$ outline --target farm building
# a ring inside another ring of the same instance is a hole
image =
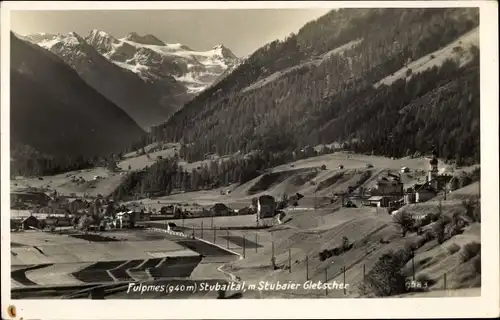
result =
[[[173,215],[175,211],[175,206],[173,205],[166,205],[168,206],[164,206],[160,209],[160,213],[163,215]]]
[[[276,202],[275,198],[269,195],[262,195],[264,196],[260,196],[257,200],[257,219],[271,218],[274,216],[276,208]]]
[[[368,204],[368,205],[372,206],[383,207],[388,207],[389,205],[390,200],[389,197],[381,196],[373,196],[368,199],[367,198]]]
[[[132,211],[137,213],[140,212],[145,212],[146,210],[145,206],[141,204],[133,202],[133,203],[126,204],[125,207],[128,211]]]
[[[402,182],[395,178],[389,179],[385,177],[383,177],[376,182],[375,188],[372,189],[371,192],[372,195],[383,196],[388,196],[392,195],[397,196],[395,195],[402,196],[403,192],[404,186]]]
[[[294,194],[296,195],[291,196],[288,200],[291,202],[297,202],[301,199],[305,197],[302,194],[298,193]]]
[[[410,171],[408,167],[402,167],[401,169],[401,173],[408,173]]]
[[[417,203],[420,202],[425,202],[437,196],[437,192],[431,187],[425,187],[418,190],[415,195],[415,200]]]
[[[415,203],[416,201],[416,194],[412,192],[409,192],[404,195],[404,204],[408,204]]]
[[[355,208],[358,206],[351,200],[347,200],[347,201],[343,203],[343,207],[351,208]]]
[[[212,216],[227,216],[232,214],[232,210],[224,204],[222,203],[216,203],[210,210]]]
[[[87,201],[80,199],[76,199],[72,201],[71,201],[68,206],[68,210],[73,213],[81,213],[86,209],[89,207],[89,203]]]
[[[254,209],[253,209],[249,207],[245,207],[243,208],[238,210],[237,213],[239,215],[248,215],[253,214],[255,213]]]
[[[68,216],[56,216],[50,215],[52,216],[46,216],[48,217],[44,220],[46,225],[49,226],[59,227],[66,226],[71,226],[72,224],[72,218]]]
[[[116,228],[124,228],[133,227],[135,223],[133,219],[133,212],[129,211],[131,212],[121,212],[117,213],[115,223]]]
[[[23,230],[28,230],[33,228],[38,229],[40,228],[40,220],[39,220],[34,216],[30,216],[25,218],[20,221],[20,225]]]

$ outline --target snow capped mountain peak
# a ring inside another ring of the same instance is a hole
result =
[[[113,49],[113,44],[119,43],[119,41],[114,37],[108,33],[104,31],[97,29],[93,29],[86,38],[87,43],[94,47],[101,53],[108,52],[108,51]]]
[[[98,29],[92,29],[89,34],[86,38],[88,42],[89,41],[92,42],[93,40],[102,39],[109,39],[116,40],[113,36],[106,32]]]
[[[229,59],[237,59],[237,58],[231,50],[230,50],[222,44],[219,44],[213,47],[213,49],[215,54],[221,57]]]
[[[85,39],[79,35],[75,32],[69,32],[69,37],[66,38],[67,40],[72,41],[77,41],[78,44],[82,44],[86,43]]]
[[[140,44],[148,45],[165,46],[166,44],[153,35],[149,34],[142,36],[135,32],[131,32],[126,36],[124,40],[137,43]]]
[[[94,29],[84,38],[74,32],[65,35],[55,34],[39,34],[26,36],[25,39],[58,54],[75,64],[73,57],[91,57],[95,60],[99,54],[116,65],[133,72],[145,81],[176,81],[184,86],[189,94],[199,93],[209,86],[223,74],[232,70],[238,65],[240,60],[226,47],[221,43],[206,51],[197,51],[181,43],[166,43],[151,34],[141,35],[133,31],[123,38],[116,38],[110,34],[100,29]]]
[[[108,33],[99,29],[92,29],[89,34],[89,37],[110,37],[112,36]]]

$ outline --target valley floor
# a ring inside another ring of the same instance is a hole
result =
[[[422,236],[410,233],[404,239],[388,212],[372,207],[360,206],[356,208],[343,208],[339,202],[330,203],[329,196],[336,192],[341,192],[357,181],[364,172],[371,171],[371,177],[361,185],[367,188],[388,170],[397,171],[405,165],[411,172],[402,174],[402,181],[407,186],[423,180],[428,166],[428,159],[423,158],[413,159],[408,158],[393,160],[381,157],[338,153],[307,159],[274,168],[270,172],[271,179],[265,179],[261,176],[242,185],[230,187],[231,193],[223,196],[220,189],[177,194],[166,197],[140,200],[146,207],[159,209],[166,204],[180,204],[186,207],[208,207],[220,201],[234,209],[250,206],[252,197],[267,193],[279,198],[284,192],[290,195],[299,192],[305,196],[297,207],[286,210],[286,217],[281,225],[271,223],[268,229],[252,230],[247,228],[256,225],[255,215],[174,220],[178,227],[185,227],[188,237],[194,232],[196,237],[240,255],[240,259],[222,262],[212,257],[210,263],[197,266],[192,272],[194,279],[219,277],[223,279],[234,278],[258,286],[260,282],[277,283],[294,282],[302,285],[296,290],[267,291],[249,290],[243,293],[243,298],[324,298],[363,297],[362,287],[365,277],[382,255],[390,251],[397,251],[421,240]],[[452,290],[480,287],[480,274],[474,261],[464,262],[459,257],[467,244],[480,241],[480,223],[471,223],[463,232],[440,244],[434,239],[427,241],[417,250],[413,261],[409,261],[404,268],[407,275],[415,275],[416,279],[427,279],[432,295],[447,295]],[[118,184],[122,175],[109,173],[102,167],[78,173],[88,178],[94,187],[87,185],[74,186],[65,175],[12,181],[12,185],[49,186],[59,192],[105,194]],[[462,212],[461,200],[476,196],[478,188],[476,183],[450,194],[447,199],[441,201],[443,214],[451,217],[456,212]],[[402,207],[407,211],[417,215],[436,211],[439,203],[436,199],[429,202]],[[332,249],[342,244],[344,236],[353,246],[348,252],[320,261],[319,254],[323,251]],[[346,289],[304,289],[304,283],[309,280],[314,282],[325,281],[348,285]],[[34,259],[35,251],[24,248],[11,248],[19,254],[14,260]],[[168,236],[162,235],[172,248],[183,247],[187,250],[197,250],[188,244],[170,240]],[[127,246],[135,246],[134,252],[148,242],[140,243],[132,239]],[[150,225],[160,228],[165,227],[167,221],[152,221]],[[45,276],[36,276],[37,270],[30,272],[29,278],[47,280]],[[125,262],[136,258],[124,255],[119,258]],[[111,243],[109,250],[119,249],[120,245]],[[57,246],[58,257],[62,257],[63,247]],[[21,263],[26,264],[44,263],[43,256],[40,261]],[[92,181],[94,175],[102,175],[103,179]],[[105,258],[93,256],[91,261],[100,261]],[[74,264],[88,261],[74,258]],[[72,258],[80,253],[70,249]],[[13,234],[14,242],[22,244],[20,240]],[[451,245],[458,246],[458,250],[449,250]],[[274,267],[271,261],[274,255],[275,261]],[[40,249],[49,249],[47,244]],[[105,245],[92,245],[96,248],[100,247]],[[140,233],[133,237],[143,237]],[[32,241],[25,237],[24,242]]]

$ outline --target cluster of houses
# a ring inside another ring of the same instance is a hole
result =
[[[177,205],[168,205],[161,208],[159,212],[162,215],[168,216],[172,216],[174,219],[189,218],[216,217],[221,216],[231,216],[238,215],[255,214],[255,209],[251,207],[247,207],[240,209],[233,209],[229,207],[223,203],[217,203],[208,209],[204,208],[200,208],[200,210],[195,211],[191,211],[181,206]]]
[[[438,168],[438,160],[434,151],[433,156],[429,163],[429,169],[425,178],[425,182],[405,187],[399,174],[390,172],[384,177],[378,179],[373,187],[366,190],[360,188],[359,193],[350,199],[342,202],[345,207],[357,207],[353,198],[361,199],[361,205],[395,209],[407,204],[425,202],[435,197],[441,192],[448,192],[450,184],[454,178],[450,173],[444,171],[440,174]],[[402,167],[400,173],[409,173],[409,167]]]
[[[16,191],[11,193],[11,230],[50,229],[81,226],[83,221],[87,221],[83,224],[85,229],[98,229],[125,228],[132,227],[138,222],[149,221],[150,213],[146,210],[144,206],[134,203],[117,206],[112,201],[100,196],[93,199],[73,197],[58,196],[55,192],[51,197],[42,190],[26,190],[22,191]]]

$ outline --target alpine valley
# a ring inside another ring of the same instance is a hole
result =
[[[78,73],[84,81],[122,109],[134,119],[143,129],[148,130],[150,126],[164,122],[187,101],[217,80],[227,69],[231,70],[241,62],[229,49],[222,45],[218,45],[207,51],[196,51],[180,43],[172,44],[166,43],[152,35],[140,35],[134,32],[120,39],[100,30],[92,30],[85,38],[73,32],[66,35],[41,33],[22,36],[21,38],[48,50],[60,57]]]

